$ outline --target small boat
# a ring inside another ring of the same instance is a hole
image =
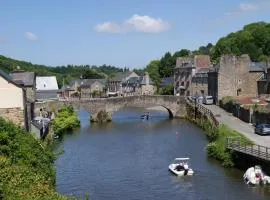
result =
[[[191,159],[187,158],[175,158],[172,164],[169,165],[169,170],[174,174],[178,176],[191,176],[195,173],[194,172],[190,167],[189,169],[189,160]]]
[[[257,166],[251,167],[244,173],[243,177],[246,184],[254,185],[263,184],[270,184],[270,177],[265,175],[260,166],[256,165]]]
[[[149,120],[150,118],[150,114],[149,113],[147,114],[141,115],[141,119],[145,120]]]

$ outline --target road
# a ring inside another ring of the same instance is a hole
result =
[[[205,107],[212,111],[212,112],[216,117],[216,118],[221,124],[225,124],[229,126],[230,128],[235,130],[239,132],[244,135],[255,143],[255,144],[268,147],[270,148],[270,136],[261,136],[254,133],[254,127],[251,125],[242,121],[239,119],[235,117],[230,113],[227,112],[219,107],[215,105],[207,105],[201,104]]]

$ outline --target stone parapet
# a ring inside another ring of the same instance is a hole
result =
[[[0,116],[7,120],[9,120],[16,124],[17,125],[22,126],[20,127],[24,127],[24,110],[20,108],[0,108]]]

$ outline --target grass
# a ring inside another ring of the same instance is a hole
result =
[[[252,142],[247,138],[238,132],[229,128],[227,125],[221,124],[216,130],[218,134],[218,137],[214,140],[209,143],[206,148],[208,156],[211,157],[212,157],[220,161],[224,167],[232,167],[234,164],[231,152],[226,148],[227,140],[228,137],[240,137],[240,140],[245,143],[250,144],[252,144]]]
[[[204,130],[209,143],[206,147],[207,155],[221,162],[221,164],[225,167],[230,167],[234,166],[234,164],[232,154],[226,147],[228,137],[240,137],[241,142],[247,143],[248,144],[252,144],[252,142],[247,138],[240,133],[236,131],[231,129],[226,125],[222,124],[217,127],[206,116],[198,111],[196,119],[194,119],[194,108],[189,105],[187,105],[187,118],[191,121],[196,124]]]

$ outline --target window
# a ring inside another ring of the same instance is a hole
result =
[[[201,90],[201,94],[204,95],[204,90]]]
[[[240,96],[242,91],[243,90],[239,89],[237,91],[237,96]]]

